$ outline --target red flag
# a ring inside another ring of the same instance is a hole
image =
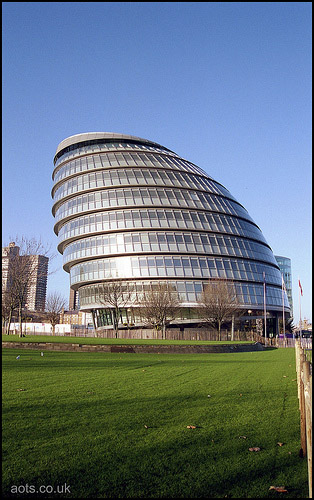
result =
[[[303,292],[302,287],[299,279],[298,281],[300,290],[301,296],[303,296]]]

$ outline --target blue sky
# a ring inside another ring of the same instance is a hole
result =
[[[74,2],[2,2],[3,104],[2,238],[5,245],[16,235],[40,238],[56,251],[57,238],[53,231],[52,201],[51,197],[53,160],[57,146],[64,138],[82,132],[105,131],[134,135],[156,141],[203,168],[208,174],[221,183],[243,204],[262,231],[274,253],[291,258],[295,320],[299,319],[298,276],[304,289],[301,304],[302,316],[312,320],[312,77],[312,4],[308,2]],[[70,278],[62,269],[62,258],[60,254],[50,265],[59,270],[48,278],[48,292],[58,290],[68,299]]]

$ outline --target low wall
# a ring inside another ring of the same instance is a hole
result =
[[[81,344],[61,343],[55,342],[51,343],[47,342],[43,343],[37,342],[2,342],[2,348],[27,349],[76,352],[101,352],[124,353],[147,353],[188,354],[198,353],[200,354],[209,353],[225,353],[246,352],[261,351],[265,349],[263,345],[257,342],[253,344],[232,344],[210,345],[107,345],[97,345]]]

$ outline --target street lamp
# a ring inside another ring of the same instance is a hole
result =
[[[253,334],[251,326],[251,318],[252,310],[249,309],[248,311],[249,319],[249,328],[251,333],[251,337],[253,341]]]

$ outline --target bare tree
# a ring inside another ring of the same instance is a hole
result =
[[[59,292],[53,292],[47,295],[46,302],[46,317],[52,326],[52,332],[55,336],[55,326],[59,323],[60,319],[60,315],[66,304],[66,299],[62,297]]]
[[[175,287],[166,283],[159,283],[157,287],[146,292],[144,292],[140,310],[143,320],[148,324],[153,326],[156,330],[161,329],[162,333],[162,339],[166,339],[166,328],[172,320],[174,320],[178,313],[181,305],[180,297]]]
[[[235,287],[232,281],[221,278],[211,279],[204,287],[203,291],[198,300],[199,310],[200,317],[207,323],[217,328],[219,342],[221,339],[221,325],[227,320],[240,313],[240,306]]]
[[[15,296],[12,292],[8,291],[5,290],[2,294],[2,324],[3,330],[5,334],[9,334],[10,332],[10,327],[13,315],[17,307],[17,301]]]
[[[111,310],[112,316],[113,325],[115,332],[115,337],[118,338],[119,321],[121,314],[121,309],[130,305],[133,303],[133,297],[134,289],[130,284],[126,284],[122,281],[115,280],[117,281],[112,281],[103,283],[101,292],[100,293],[100,303]]]
[[[12,262],[18,254],[19,248],[14,245],[16,244],[12,242],[6,247],[2,248],[2,315],[3,327],[6,326],[6,333],[9,334],[10,330],[10,325],[14,314],[17,308],[18,304],[15,284],[12,275]]]
[[[49,250],[49,247],[44,246],[42,242],[33,238],[28,238],[23,236],[15,238],[17,251],[11,254],[8,260],[6,287],[5,292],[7,304],[11,304],[11,308],[16,308],[18,313],[20,336],[22,336],[22,318],[23,308],[27,308],[26,300],[30,289],[38,279],[48,274],[47,269],[48,263],[48,259],[53,257]],[[47,265],[42,266],[38,260],[38,255],[47,258]],[[11,314],[10,321],[12,316]]]

